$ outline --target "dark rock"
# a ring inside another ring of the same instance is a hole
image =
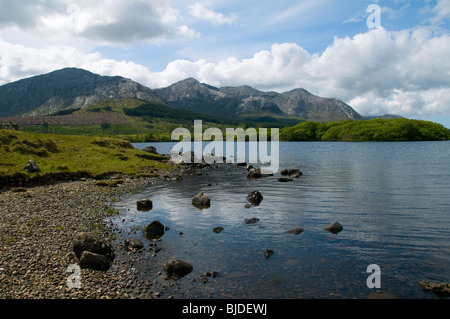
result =
[[[287,231],[288,234],[298,235],[302,233],[305,230],[302,228],[297,228]]]
[[[252,205],[250,204],[245,204],[244,207],[248,209],[252,207]]]
[[[143,235],[148,239],[156,239],[160,238],[164,235],[165,231],[165,228],[163,224],[159,221],[153,221],[153,222],[146,226],[143,231]]]
[[[213,232],[218,233],[222,232],[224,229],[223,227],[215,227],[213,230]]]
[[[129,238],[124,241],[125,249],[129,251],[135,251],[144,247],[144,245],[142,241],[136,238]]]
[[[98,254],[87,251],[84,251],[81,256],[79,262],[79,264],[80,268],[84,269],[88,269],[99,270],[105,271],[109,269],[111,265],[111,260],[103,255]]]
[[[152,146],[148,146],[143,149],[143,150],[149,153],[154,154],[158,154],[157,151],[156,147]]]
[[[247,201],[248,201],[254,205],[258,205],[262,202],[263,198],[262,194],[258,191],[254,191],[251,193],[246,197]]]
[[[218,273],[217,271],[213,271],[211,272],[207,272],[204,274],[206,277],[215,278],[217,277]]]
[[[301,176],[304,174],[298,169],[283,169],[280,174],[284,176],[288,176],[292,178],[296,178]]]
[[[250,219],[246,219],[245,218],[244,223],[249,225],[251,224],[254,224],[260,221],[260,219],[256,218],[252,218]]]
[[[264,177],[273,176],[273,173],[268,171],[263,170],[259,168],[253,168],[253,167],[249,169],[248,172],[247,178],[257,178]]]
[[[250,169],[254,168],[250,163],[246,168],[247,171],[250,171]]]
[[[97,235],[92,233],[87,232],[83,232],[77,234],[74,239],[73,246],[73,250],[77,258],[81,258],[82,254],[86,251],[96,254],[102,255],[111,260],[114,259],[115,255],[113,246],[104,239]]]
[[[237,166],[247,166],[247,163],[245,162],[241,162],[237,163]]]
[[[274,253],[274,251],[268,249],[264,251],[264,253],[265,259],[269,259]]]
[[[39,172],[41,171],[39,166],[32,160],[29,160],[27,164],[24,168],[24,170],[28,172],[28,173]]]
[[[152,209],[153,205],[152,201],[149,199],[142,199],[138,201],[137,202],[137,209],[140,211],[150,211]]]
[[[289,182],[293,181],[293,180],[289,178],[285,178],[281,177],[276,179],[280,182]]]
[[[336,222],[332,224],[331,224],[323,229],[332,233],[336,234],[342,231],[343,230],[343,226],[340,223]]]
[[[185,262],[180,260],[172,260],[165,264],[163,268],[167,275],[170,279],[179,279],[187,275],[192,272],[193,268],[193,266],[188,263]]]
[[[207,196],[202,193],[198,193],[192,200],[192,205],[198,208],[202,208],[201,209],[210,207],[210,200]]]
[[[436,297],[441,298],[449,298],[450,296],[450,284],[444,283],[440,284],[436,283],[432,283],[427,281],[421,281],[419,284],[423,291],[425,292],[434,294]]]

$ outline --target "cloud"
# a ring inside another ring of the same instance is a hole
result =
[[[243,60],[232,56],[216,62],[201,59],[194,61],[179,59],[168,63],[164,70],[157,72],[152,71],[147,67],[133,62],[108,59],[97,52],[86,53],[69,46],[47,46],[39,49],[11,43],[0,39],[0,84],[66,67],[78,67],[103,75],[121,75],[153,88],[164,87],[191,76],[203,82],[217,86],[228,86],[249,85],[262,90],[274,90],[280,92],[302,87],[317,95],[342,99],[364,115],[391,113],[409,117],[428,115],[450,115],[450,59],[450,36],[446,34],[434,34],[430,28],[420,27],[413,30],[405,30],[394,32],[380,28],[350,37],[336,37],[331,45],[320,54],[311,54],[296,43],[275,43],[267,50],[262,50]]]
[[[224,14],[215,12],[199,2],[197,2],[187,8],[190,15],[198,19],[211,22],[214,24],[219,25],[227,24],[231,25],[236,20],[236,16],[225,16]]]
[[[436,5],[432,10],[432,12],[436,15],[430,20],[434,23],[440,23],[444,21],[445,20],[449,20],[450,18],[450,0],[437,0],[437,4]]]
[[[98,44],[124,44],[135,43],[139,41],[159,41],[179,36],[190,37],[197,35],[194,31],[181,24],[180,13],[172,7],[169,0],[130,0],[126,1],[114,0],[101,0],[95,1],[81,0],[74,2],[70,0],[56,0],[33,1],[29,0],[19,1],[0,0],[0,28],[14,28],[50,38],[79,38],[94,41]]]

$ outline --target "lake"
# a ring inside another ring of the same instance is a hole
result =
[[[126,237],[135,236],[146,243],[146,251],[151,243],[142,236],[142,228],[157,219],[169,229],[157,244],[161,251],[147,260],[148,270],[141,269],[144,277],[146,272],[153,277],[156,271],[162,271],[162,265],[170,259],[181,259],[193,265],[192,273],[178,281],[172,295],[176,298],[289,298],[363,298],[390,297],[420,299],[435,297],[420,290],[419,281],[426,280],[439,283],[450,282],[450,142],[378,143],[280,143],[280,169],[289,168],[301,169],[303,175],[285,184],[276,180],[281,174],[257,179],[247,179],[247,169],[230,163],[202,170],[202,175],[191,174],[178,181],[157,182],[146,189],[120,199],[113,206],[122,213],[115,221]],[[367,273],[367,267],[373,264],[380,266],[381,289],[370,289],[366,282],[371,273]],[[201,210],[191,205],[192,196],[202,192],[211,199],[211,208]],[[246,196],[256,189],[265,197],[260,205],[245,208]],[[152,144],[160,154],[168,154],[175,143],[153,143],[149,144],[135,144],[139,149]],[[153,202],[153,209],[149,212],[136,211],[136,200],[149,197]],[[336,235],[322,229],[334,222],[342,224],[343,230]],[[218,276],[202,283],[200,277],[204,272],[217,271]],[[287,234],[286,231],[300,227],[305,231],[298,235]],[[250,218],[259,218],[259,223],[248,225],[243,222]],[[263,254],[267,248],[275,253],[267,260]],[[211,229],[223,226],[223,232],[215,233]]]

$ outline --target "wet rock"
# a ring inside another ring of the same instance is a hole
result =
[[[248,201],[254,205],[258,205],[262,202],[263,198],[262,194],[258,191],[254,191],[251,193],[246,197],[247,201]]]
[[[152,201],[149,199],[142,199],[138,201],[137,202],[137,209],[140,211],[150,211],[152,209],[153,205]]]
[[[87,251],[84,251],[81,256],[79,262],[79,264],[80,268],[85,269],[100,270],[105,271],[109,269],[111,265],[111,260],[103,255],[98,254]]]
[[[194,267],[190,264],[181,260],[172,260],[165,264],[163,268],[167,275],[170,279],[179,279],[187,275],[192,272],[193,268]]]
[[[340,223],[336,222],[332,224],[331,224],[323,229],[327,231],[328,231],[334,234],[336,234],[342,231],[343,230],[343,226]]]
[[[129,238],[124,241],[124,243],[125,249],[129,251],[135,251],[140,249],[144,247],[144,245],[142,241],[136,238]]]
[[[213,232],[218,233],[222,232],[224,229],[223,227],[215,227],[213,230]]]
[[[264,251],[264,255],[266,260],[270,258],[274,253],[275,252],[269,249],[267,249]]]
[[[286,232],[289,234],[298,235],[299,235],[305,230],[302,228],[295,228]]]
[[[165,228],[163,224],[159,221],[153,221],[153,222],[146,226],[143,231],[143,235],[148,239],[156,239],[160,238],[164,235],[165,231]]]
[[[143,150],[149,153],[154,154],[158,154],[157,151],[156,147],[152,146],[148,146],[143,149]]]
[[[423,291],[425,292],[434,294],[436,297],[441,298],[449,298],[450,296],[450,284],[444,283],[439,284],[426,281],[421,281],[419,284]]]
[[[249,218],[251,219],[246,219],[245,218],[244,223],[248,225],[255,224],[261,220],[257,218]]]
[[[74,239],[73,244],[73,250],[76,256],[80,259],[82,255],[85,251],[104,256],[110,260],[114,259],[115,255],[114,250],[112,244],[108,243],[106,240],[95,234],[87,232],[83,232],[77,234]]]
[[[247,178],[257,178],[264,177],[273,176],[273,173],[269,171],[260,169],[261,168],[253,168],[253,167],[249,169],[248,172]]]
[[[280,174],[284,176],[289,176],[291,178],[297,178],[303,175],[303,173],[298,169],[285,169],[281,171]]]
[[[289,182],[293,181],[292,179],[288,178],[281,177],[276,179],[280,182]]]
[[[32,160],[29,160],[27,164],[24,168],[24,170],[28,172],[28,173],[39,172],[41,171],[39,166]]]
[[[252,207],[252,205],[250,204],[245,204],[244,207],[248,209]]]
[[[239,162],[238,161],[237,166],[247,166],[247,163],[245,162]]]
[[[207,196],[200,192],[192,199],[192,205],[198,208],[202,208],[201,209],[210,207],[210,200]]]

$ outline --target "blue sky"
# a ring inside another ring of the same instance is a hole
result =
[[[250,85],[258,89],[282,92],[301,87],[317,95],[342,99],[363,115],[392,114],[436,121],[450,128],[450,0],[405,1],[401,0],[343,1],[322,0],[310,1],[265,1],[127,0],[80,0],[76,1],[66,0],[0,0],[0,84],[66,67],[80,67],[102,75],[120,75],[137,81],[152,88],[163,87],[188,77],[194,77],[203,82],[218,86]],[[369,4],[380,7],[381,28],[369,29],[367,21],[372,12],[366,12]]]

